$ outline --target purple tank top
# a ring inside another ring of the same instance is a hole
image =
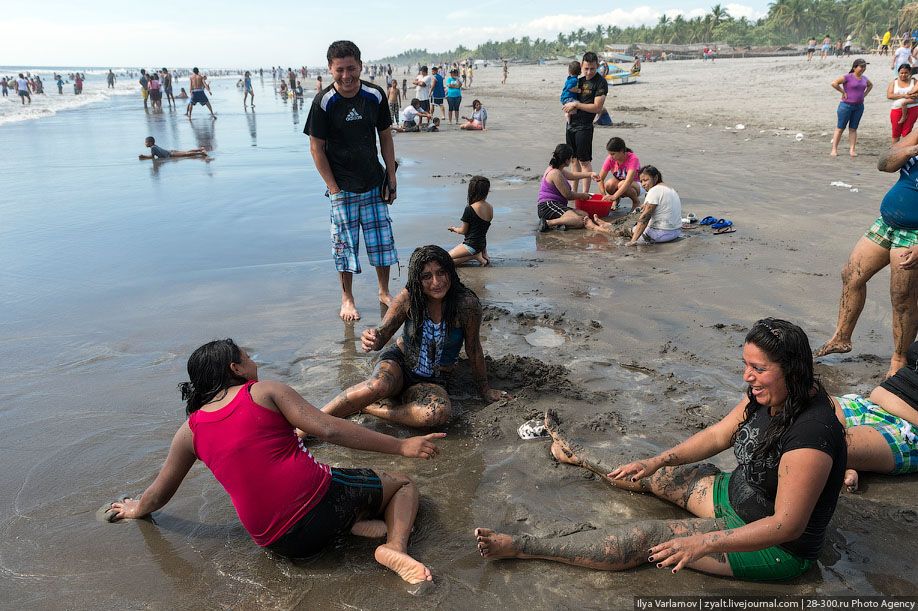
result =
[[[868,79],[863,76],[859,79],[852,73],[849,73],[844,76],[844,82],[843,87],[846,93],[846,98],[844,101],[849,104],[859,104],[864,102],[865,92],[868,83]]]
[[[544,173],[540,185],[540,189],[538,199],[538,203],[550,201],[567,203],[568,199],[561,194],[555,185],[546,179],[546,175]]]

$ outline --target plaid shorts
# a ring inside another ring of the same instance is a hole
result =
[[[907,248],[918,244],[918,230],[896,229],[888,225],[880,216],[865,234],[865,237],[882,247],[888,250],[892,248]]]
[[[385,267],[398,263],[388,206],[381,198],[379,188],[374,188],[364,193],[354,193],[342,191],[329,196],[331,200],[331,235],[333,247],[333,255],[338,272],[362,273],[358,258],[360,229],[362,226],[369,262],[375,267]]]
[[[882,407],[859,395],[849,394],[841,397],[836,397],[843,410],[846,428],[857,426],[869,426],[880,432],[889,445],[895,461],[894,473],[912,473],[918,471],[918,430],[907,421],[886,412]]]

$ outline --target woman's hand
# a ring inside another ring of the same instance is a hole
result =
[[[136,519],[144,517],[145,514],[140,514],[140,501],[132,498],[124,498],[123,500],[114,502],[111,505],[111,509],[116,512],[112,518],[113,520],[124,519]]]
[[[914,268],[918,263],[918,248],[914,247],[910,247],[900,254],[899,267],[904,270],[909,270]]]
[[[603,196],[602,201],[609,202],[614,202],[616,198],[611,194],[607,194]]]
[[[412,437],[401,441],[400,453],[403,457],[430,459],[436,457],[439,452],[438,447],[430,440],[444,438],[447,433],[432,433],[427,435]]]
[[[672,572],[675,573],[688,564],[694,562],[707,555],[710,551],[707,546],[705,533],[675,538],[651,548],[648,561],[656,564],[658,568],[673,566]]]
[[[641,461],[635,461],[619,467],[606,475],[610,479],[630,479],[630,481],[635,482],[642,478],[651,476],[665,464],[659,456]]]
[[[361,346],[364,352],[369,352],[378,349],[377,345],[379,341],[379,332],[377,328],[368,328],[363,331],[361,337]]]

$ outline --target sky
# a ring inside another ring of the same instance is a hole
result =
[[[337,39],[352,39],[361,49],[365,62],[417,47],[439,52],[461,45],[472,48],[481,42],[527,36],[554,39],[558,33],[609,25],[628,26],[656,23],[661,14],[692,16],[708,13],[715,0],[635,0],[631,3],[566,4],[547,0],[528,0],[524,3],[504,0],[475,0],[462,3],[424,3],[410,9],[411,3],[356,0],[321,3],[314,0],[224,0],[220,2],[159,0],[145,2],[100,0],[67,1],[37,0],[6,2],[0,12],[0,66],[89,66],[112,67],[166,66],[219,68],[324,64],[327,45]],[[742,0],[721,3],[733,17],[759,18],[767,12],[767,0]]]

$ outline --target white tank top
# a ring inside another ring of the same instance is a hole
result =
[[[905,87],[901,87],[898,85],[899,81],[897,78],[894,82],[894,89],[893,93],[899,95],[908,93],[912,88],[915,82],[915,78],[912,78],[909,83],[909,85]],[[918,99],[908,103],[905,107],[912,107],[918,104]],[[892,108],[901,108],[901,106],[896,104],[902,100],[895,100],[893,103]]]

